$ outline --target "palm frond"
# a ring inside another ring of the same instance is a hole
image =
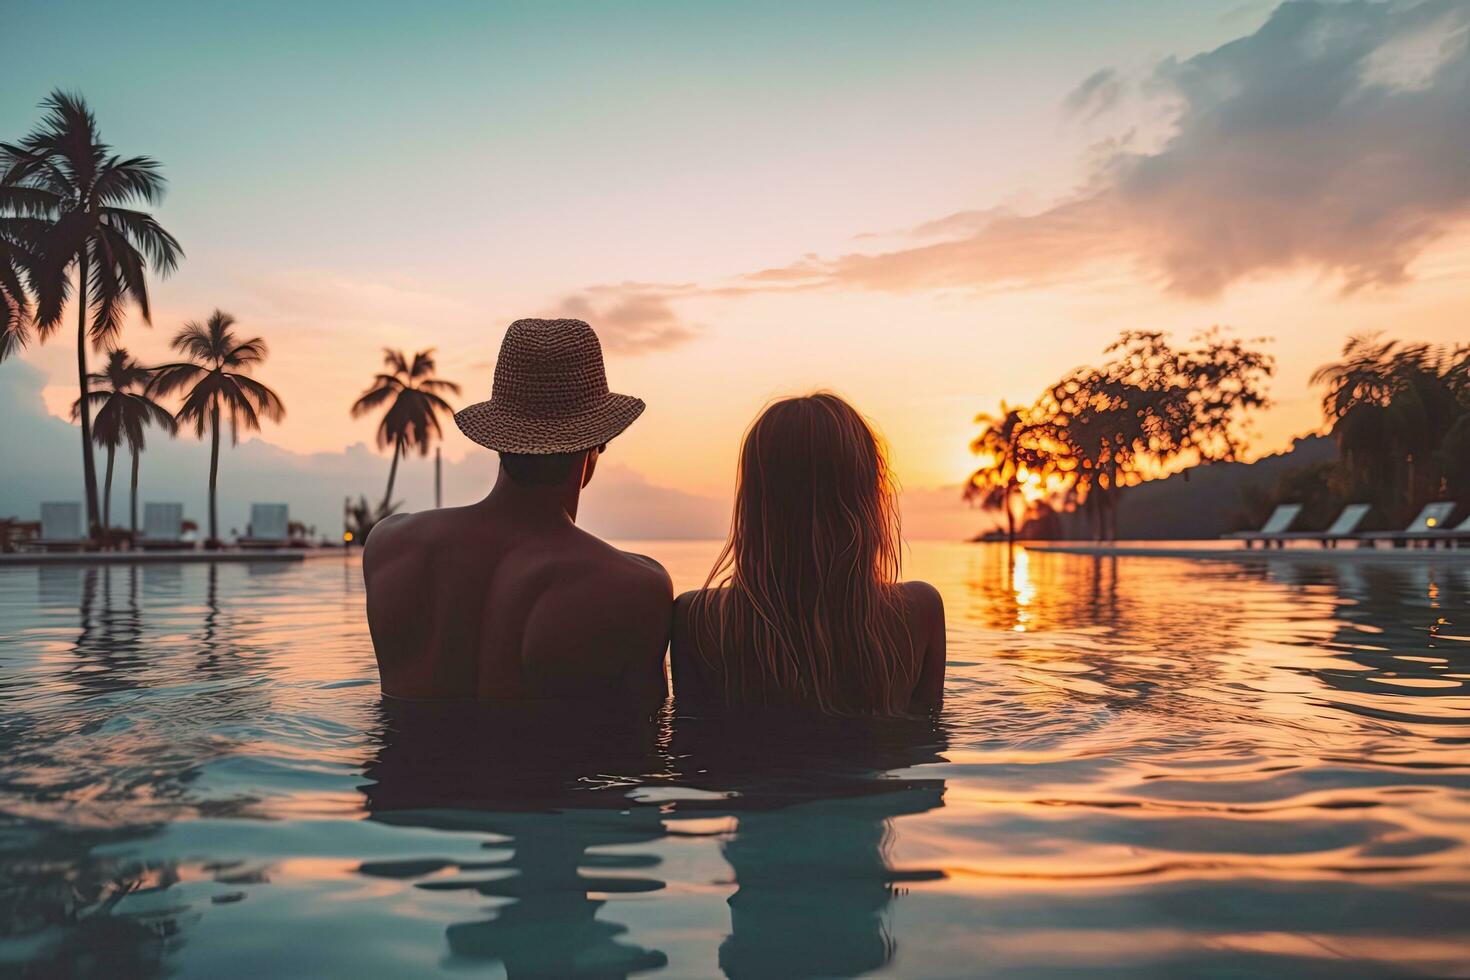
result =
[[[285,404],[274,391],[262,383],[246,375],[238,374],[231,374],[226,376],[231,379],[243,397],[243,401],[249,403],[253,411],[257,411],[271,421],[278,423],[282,421],[285,415]]]
[[[158,366],[153,369],[153,375],[145,391],[150,394],[166,397],[195,385],[210,373],[205,368],[193,362],[177,362]]]
[[[246,368],[264,360],[268,353],[268,348],[263,338],[256,337],[243,342],[236,343],[227,350],[222,360],[223,365],[230,367]],[[233,342],[233,335],[229,338]]]
[[[379,385],[364,392],[352,405],[350,411],[351,416],[355,418],[372,411],[386,401],[396,393],[397,389],[384,385]]]
[[[181,246],[175,237],[164,229],[153,216],[139,211],[116,207],[105,207],[99,212],[99,222],[102,227],[114,230],[123,236],[138,251],[147,257],[147,261],[160,275],[167,276],[177,269],[180,260],[184,254]]]
[[[103,204],[113,204],[140,199],[152,204],[160,203],[165,193],[166,182],[158,162],[146,156],[138,156],[127,158],[111,155],[103,162],[94,184],[94,193]]]
[[[431,415],[436,412],[442,412],[452,416],[455,410],[446,400],[434,393],[420,388],[421,394],[429,409]],[[456,394],[459,390],[458,385],[454,385],[453,389]]]
[[[433,354],[435,349],[431,348],[416,353],[408,372],[410,379],[417,379],[431,375],[435,369]]]
[[[258,431],[260,427],[259,417],[252,399],[244,394],[238,383],[241,377],[237,375],[225,375],[226,381],[235,383],[224,388],[223,403],[229,416],[232,445],[238,444],[240,431]]]
[[[457,395],[461,394],[461,387],[457,383],[443,379],[435,378],[428,378],[418,382],[417,387],[421,390],[431,392],[441,391]]]
[[[88,390],[87,403],[94,408],[104,405],[115,393],[106,389]],[[69,411],[69,419],[76,423],[80,418],[82,399],[78,398],[73,401]]]
[[[209,329],[198,321],[187,321],[171,342],[172,348],[194,361],[208,363],[217,360],[211,335]]]
[[[218,389],[216,382],[217,376],[212,373],[205,373],[204,377],[190,389],[175,415],[177,422],[181,425],[187,424],[192,426],[197,437],[203,438],[210,423]]]

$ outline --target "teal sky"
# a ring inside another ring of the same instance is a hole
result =
[[[59,86],[84,92],[116,146],[164,160],[172,185],[165,213],[188,249],[190,278],[224,276],[229,264],[257,268],[306,264],[427,277],[504,274],[518,283],[573,289],[587,280],[672,279],[718,275],[843,243],[856,232],[906,226],[921,216],[1016,193],[1052,193],[1076,177],[1075,139],[1057,135],[1057,101],[1099,64],[1130,63],[1212,45],[1260,19],[1267,7],[1228,2],[896,3],[190,3],[11,2],[5,3],[0,133],[24,131],[46,91]]]

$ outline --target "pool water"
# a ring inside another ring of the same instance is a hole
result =
[[[1185,976],[1470,975],[1470,562],[1229,562],[1050,555],[980,545],[914,544],[907,573],[935,582],[948,604],[950,658],[946,708],[937,722],[730,725],[667,714],[650,725],[626,724],[585,713],[543,719],[397,711],[380,703],[356,557],[330,556],[298,564],[0,567],[0,976],[374,977],[443,973],[506,977]],[[715,544],[642,543],[684,588],[699,584]]]

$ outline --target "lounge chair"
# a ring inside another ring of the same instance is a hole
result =
[[[81,504],[74,502],[42,502],[41,507],[41,535],[32,543],[46,550],[81,550],[90,542],[84,530]]]
[[[1389,531],[1371,532],[1359,535],[1359,540],[1374,545],[1379,541],[1387,541],[1398,547],[1417,541],[1427,541],[1431,543],[1449,537],[1444,528],[1456,507],[1455,501],[1440,501],[1427,504],[1410,524],[1402,531]]]
[[[1444,532],[1443,536],[1450,547],[1458,547],[1470,545],[1470,514],[1458,525]]]
[[[251,519],[247,529],[247,535],[239,539],[237,543],[241,548],[279,548],[287,545],[289,537],[289,509],[287,504],[266,504],[256,503],[251,505]]]
[[[1245,541],[1246,548],[1252,548],[1255,541],[1262,541],[1267,548],[1274,541],[1280,544],[1280,537],[1292,524],[1303,509],[1301,504],[1283,504],[1277,506],[1259,530],[1255,531],[1239,531],[1222,536],[1227,538]]]
[[[184,546],[182,538],[183,504],[179,503],[163,503],[147,502],[144,506],[144,526],[137,540],[137,546],[142,549],[157,548],[180,548]]]
[[[1363,503],[1353,503],[1345,506],[1331,525],[1323,531],[1311,532],[1292,532],[1279,536],[1284,540],[1318,541],[1323,547],[1335,547],[1338,542],[1345,540],[1357,540],[1357,529],[1371,510],[1371,504]]]

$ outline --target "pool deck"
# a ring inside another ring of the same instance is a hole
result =
[[[1200,560],[1261,562],[1337,562],[1370,561],[1403,563],[1446,562],[1470,562],[1470,548],[1389,547],[1385,548],[1359,547],[1312,548],[1304,547],[1273,548],[1185,547],[1151,546],[1146,544],[1113,546],[1082,543],[1024,545],[1027,550],[1033,552],[1110,557],[1176,558]]]
[[[341,556],[348,553],[346,548],[283,549],[246,551],[162,550],[101,552],[65,551],[0,554],[0,566],[91,564],[189,563],[279,563],[300,562],[310,558]]]

